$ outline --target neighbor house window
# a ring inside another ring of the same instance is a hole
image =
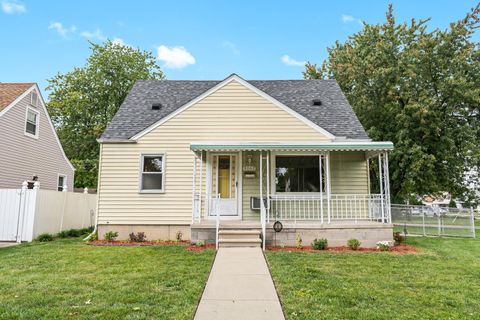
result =
[[[141,191],[159,192],[163,192],[164,188],[164,177],[165,159],[165,155],[142,155],[141,178]]]
[[[276,156],[275,161],[276,164],[275,171],[276,192],[320,192],[320,173],[319,156]],[[325,185],[323,180],[322,191],[325,191]],[[322,169],[324,168],[324,164],[322,164]]]
[[[63,191],[64,189],[65,184],[66,186],[66,176],[64,175],[58,175],[58,183],[57,190],[59,191]]]
[[[25,132],[26,134],[31,136],[38,137],[38,135],[39,113],[31,108],[27,108],[26,121]]]

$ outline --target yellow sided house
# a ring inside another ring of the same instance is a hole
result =
[[[137,81],[101,138],[97,222],[100,239],[108,231],[119,231],[119,238],[127,238],[130,232],[145,232],[148,239],[175,239],[181,232],[182,238],[225,246],[294,245],[299,237],[308,246],[314,238],[326,238],[332,246],[345,245],[348,239],[357,238],[364,247],[373,247],[377,241],[392,239],[388,166],[388,152],[394,148],[392,142],[375,142],[370,140],[335,80],[293,80],[247,81],[234,74],[221,81]],[[380,192],[371,193],[369,163],[378,163]]]

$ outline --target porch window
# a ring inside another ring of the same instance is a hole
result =
[[[160,154],[158,155],[142,155],[141,176],[141,191],[150,192],[164,192],[164,177],[165,159],[164,155]]]
[[[276,184],[276,192],[320,192],[320,173],[319,156],[276,156],[275,162],[276,164],[275,170],[276,178],[275,180]],[[325,182],[322,178],[322,190],[325,190]],[[322,165],[323,169],[325,167],[323,163]]]

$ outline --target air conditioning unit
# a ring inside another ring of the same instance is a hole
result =
[[[251,210],[260,210],[260,198],[258,197],[250,197],[250,206]],[[264,204],[264,206],[267,207],[267,198],[265,197],[263,198]]]

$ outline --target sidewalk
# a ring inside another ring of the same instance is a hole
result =
[[[198,320],[227,319],[284,319],[283,312],[261,248],[220,248],[218,252],[204,292],[200,302],[194,319]]]

